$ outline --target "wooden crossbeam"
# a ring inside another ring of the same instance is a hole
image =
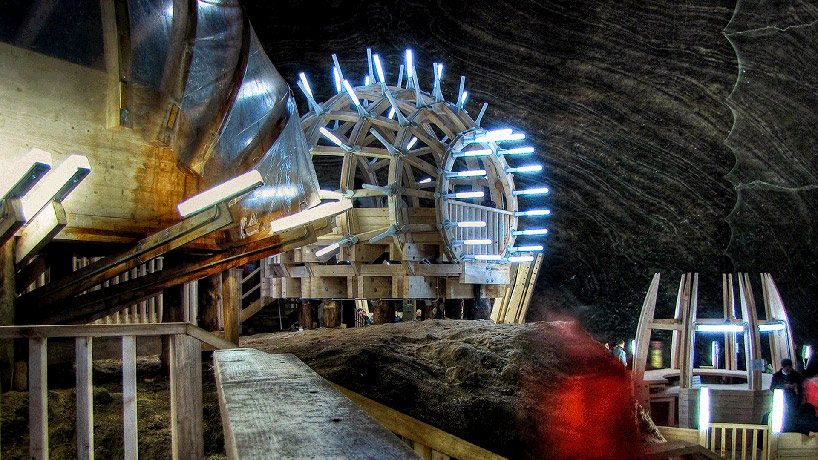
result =
[[[316,240],[314,226],[305,226],[287,235],[277,235],[245,244],[197,261],[190,262],[85,294],[74,298],[69,302],[64,302],[62,297],[55,301],[43,301],[38,308],[17,309],[18,322],[22,324],[70,323],[91,321],[106,316],[122,306],[132,304],[156,294],[167,288],[212,275],[243,264],[309,244]],[[331,224],[327,218],[319,227],[327,232]]]
[[[15,262],[19,265],[23,264],[35,255],[63,229],[67,224],[66,214],[62,205],[56,201],[52,201],[42,209],[21,231],[15,242]]]
[[[54,281],[21,297],[18,302],[19,310],[29,310],[31,306],[51,305],[91,288],[114,276],[118,275],[162,254],[182,246],[198,238],[225,227],[233,221],[226,204],[222,204],[190,217],[168,228],[154,234],[140,241],[131,249],[119,254],[104,258],[59,280]]]

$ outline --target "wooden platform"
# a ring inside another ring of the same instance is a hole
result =
[[[214,352],[216,380],[228,459],[398,459],[403,460],[420,458],[402,441],[293,355],[289,354],[274,355],[251,349],[241,348]]]

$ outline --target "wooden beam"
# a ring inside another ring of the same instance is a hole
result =
[[[47,368],[47,339],[36,337],[28,339],[29,349],[29,367],[28,371],[29,383],[28,393],[29,397],[29,429],[30,445],[29,455],[31,459],[42,460],[47,460],[49,456],[48,421]]]
[[[25,224],[26,220],[26,216],[24,216],[21,203],[18,198],[5,200],[3,207],[5,208],[0,213],[0,244],[4,244],[11,239],[17,230]]]
[[[138,456],[138,440],[136,370],[136,337],[131,335],[122,336],[122,366],[123,388],[122,392],[123,404],[123,442],[124,458],[127,460],[137,460]]]
[[[20,304],[29,307],[57,303],[93,287],[112,277],[127,271],[151,259],[224,227],[232,223],[232,218],[225,203],[192,216],[166,229],[152,235],[140,241],[130,250],[100,260],[59,280],[54,281],[20,298]]]
[[[124,305],[131,304],[160,292],[164,289],[215,274],[234,267],[307,244],[315,242],[315,234],[311,226],[299,230],[300,236],[290,235],[288,239],[281,236],[274,236],[264,240],[256,240],[198,261],[192,261],[132,280],[85,294],[77,297],[70,303],[45,304],[36,309],[17,309],[20,324],[29,324],[87,322],[103,317]]]
[[[67,221],[65,211],[63,207],[59,202],[51,201],[30,221],[24,226],[17,237],[15,245],[15,261],[18,265],[22,265],[35,255],[63,229],[67,225]]]
[[[227,457],[231,460],[256,458],[275,459],[323,459],[342,458],[350,460],[379,459],[419,459],[410,448],[292,354],[271,355],[257,350],[241,348],[214,352],[214,368]]]
[[[237,344],[241,333],[241,288],[242,270],[237,268],[232,268],[222,273],[222,297],[224,334],[224,338],[228,341]]]
[[[633,360],[633,365],[632,380],[635,397],[643,406],[649,410],[649,397],[648,388],[643,381],[646,368],[651,334],[651,327],[654,323],[655,309],[658,297],[658,292],[660,280],[660,273],[655,273],[650,284],[639,316],[636,337],[636,354]]]
[[[506,460],[505,458],[485,449],[454,436],[435,427],[420,421],[361,395],[336,385],[342,393],[363,408],[368,413],[388,429],[399,435],[422,444],[441,453],[460,460]]]
[[[171,337],[171,355],[170,378],[172,456],[173,460],[204,459],[203,418],[201,344],[196,338],[179,334]]]
[[[75,338],[76,360],[76,407],[77,459],[82,460],[94,460],[94,434],[92,370],[93,361],[92,356],[92,337],[79,337]]]
[[[507,285],[510,281],[510,264],[478,262],[467,261],[463,263],[463,271],[460,277],[460,282],[468,284],[500,284]]]

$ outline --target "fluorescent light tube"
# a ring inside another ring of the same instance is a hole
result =
[[[459,228],[479,228],[486,227],[486,222],[482,221],[463,221],[459,222],[456,222],[456,226]]]
[[[512,232],[512,236],[519,236],[540,235],[544,235],[548,233],[548,229],[547,228],[537,229],[516,230]]]
[[[487,171],[480,169],[482,170],[472,170],[453,172],[447,172],[444,174],[448,177],[466,177],[485,176]]]
[[[412,137],[408,143],[406,148],[409,149],[410,149],[418,142],[418,138],[414,137]]]
[[[736,324],[696,324],[696,332],[744,332],[744,326]]]
[[[513,195],[517,196],[520,195],[540,195],[547,194],[551,191],[546,187],[540,187],[538,188],[534,188],[521,190],[517,190],[513,191]]]
[[[504,155],[514,155],[527,154],[531,154],[535,152],[535,148],[530,146],[525,146],[527,147],[523,147],[508,149],[501,149],[497,152]]]
[[[508,258],[508,261],[512,263],[529,263],[534,261],[534,257],[530,256],[513,256]]]
[[[311,88],[304,72],[300,72],[302,73],[299,73],[299,78],[308,94],[312,96],[313,94]]]
[[[374,54],[373,59],[377,75],[377,77],[380,83],[385,83],[385,75],[382,66],[380,58],[378,54]]]
[[[543,165],[524,165],[526,166],[514,167],[510,167],[506,168],[506,173],[528,173],[539,172],[543,170]]]
[[[514,213],[515,217],[528,216],[546,216],[551,214],[551,210],[547,209],[537,210],[539,209],[533,209],[535,210],[519,211]]]

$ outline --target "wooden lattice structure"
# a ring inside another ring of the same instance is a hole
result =
[[[317,242],[272,258],[270,288],[265,294],[273,298],[342,299],[483,299],[507,297],[518,265],[535,275],[519,277],[533,284],[540,259],[520,254],[526,250],[542,250],[542,246],[514,247],[521,215],[549,215],[550,210],[520,212],[517,196],[548,193],[548,189],[515,190],[513,173],[541,171],[540,165],[510,166],[505,156],[532,153],[534,148],[503,144],[526,137],[508,130],[489,132],[479,125],[486,106],[475,121],[465,112],[462,84],[457,104],[444,101],[440,87],[441,66],[435,64],[435,85],[430,94],[420,91],[414,71],[408,71],[405,84],[385,85],[379,60],[370,58],[369,84],[354,88],[343,80],[337,60],[338,93],[323,104],[316,103],[304,75],[299,83],[312,109],[302,117],[302,125],[320,178],[337,174],[337,192],[354,200],[355,208],[337,217],[335,232],[319,238]],[[503,321],[523,321],[524,309],[517,305],[515,317]],[[372,62],[376,62],[380,83],[376,83]],[[531,295],[520,292],[518,305]],[[540,229],[530,234],[544,234],[548,230]]]
[[[721,422],[757,423],[770,404],[769,379],[764,386],[763,372],[768,363],[776,368],[781,359],[796,356],[787,314],[777,288],[769,273],[760,274],[763,310],[760,314],[753,292],[750,275],[746,273],[722,274],[723,300],[722,316],[715,318],[701,318],[698,313],[698,273],[683,274],[680,281],[673,318],[655,318],[660,276],[657,272],[652,280],[642,308],[637,331],[633,371],[634,394],[645,407],[665,403],[669,405],[669,419],[673,425],[677,408],[679,426],[695,426],[694,413],[698,398],[698,387],[708,383],[701,381],[714,379],[727,384],[711,390],[714,420]],[[648,370],[648,354],[661,351],[651,348],[651,335],[652,331],[671,331],[669,367]],[[710,359],[695,356],[697,334],[716,334],[714,342],[723,343],[723,347],[712,345]],[[764,361],[761,347],[761,334],[768,334],[770,363]],[[743,352],[744,362],[738,360],[738,350]],[[737,334],[741,334],[742,344],[738,342]]]

